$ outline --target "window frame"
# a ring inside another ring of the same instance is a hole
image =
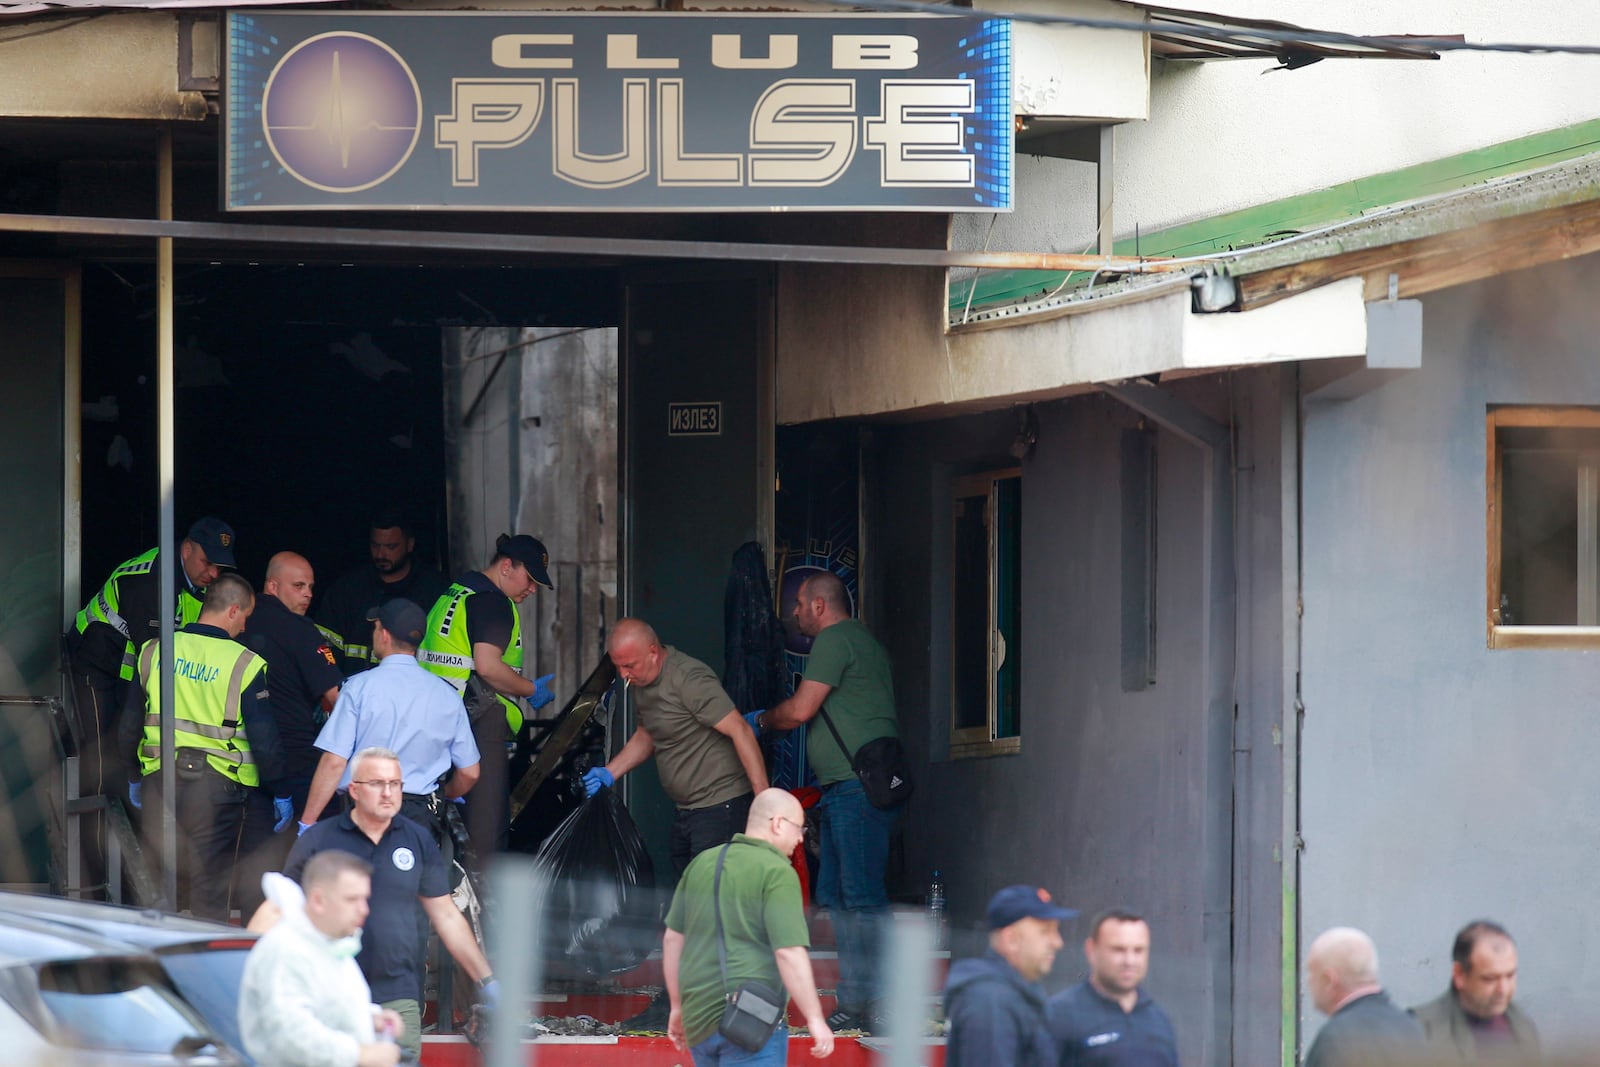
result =
[[[952,759],[979,758],[1020,753],[1022,746],[1019,721],[1017,735],[999,738],[999,669],[1004,660],[998,658],[998,595],[1000,540],[997,529],[998,485],[1014,478],[1021,485],[1022,467],[1014,466],[975,472],[954,478],[947,498],[948,518],[951,534],[950,602],[951,610],[947,633],[951,643],[948,720],[950,745],[949,754]],[[958,691],[956,681],[956,633],[959,622],[955,553],[959,543],[954,502],[982,495],[985,499],[985,525],[987,547],[988,673],[985,725],[981,727],[958,727],[956,723]]]
[[[1540,405],[1503,405],[1489,407],[1486,417],[1487,561],[1486,573],[1487,581],[1486,611],[1487,647],[1492,650],[1528,648],[1581,650],[1600,648],[1600,626],[1526,625],[1501,625],[1499,621],[1500,608],[1504,486],[1503,479],[1502,444],[1498,431],[1503,428],[1551,428],[1600,430],[1600,408],[1584,406]]]

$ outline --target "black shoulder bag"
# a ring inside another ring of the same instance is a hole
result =
[[[903,748],[898,738],[891,736],[880,737],[866,742],[852,755],[826,711],[823,707],[819,712],[841,751],[849,761],[871,804],[880,809],[894,807],[910,797],[914,788]]]
[[[720,884],[723,868],[731,842],[722,846],[716,864],[714,878],[713,901],[720,969],[726,1004],[718,1029],[719,1033],[741,1049],[753,1053],[762,1049],[771,1038],[777,1026],[785,1020],[785,997],[764,983],[752,980],[744,982],[736,991],[728,992],[727,955],[720,909]]]

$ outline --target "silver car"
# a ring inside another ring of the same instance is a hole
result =
[[[0,1046],[7,1067],[242,1067],[244,1061],[200,1012],[179,993],[160,957],[130,941],[104,936],[72,922],[0,906]],[[27,904],[49,900],[3,894],[7,903]]]

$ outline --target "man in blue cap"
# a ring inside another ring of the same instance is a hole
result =
[[[1063,945],[1059,922],[1076,917],[1077,912],[1054,904],[1045,889],[1018,884],[998,891],[988,904],[989,950],[981,957],[958,961],[951,968],[944,995],[947,1026],[946,1067],[1055,1067],[1056,1052],[1046,1016],[1046,995],[1041,983]]]
[[[379,657],[378,666],[348,679],[314,744],[321,752],[299,819],[298,834],[303,834],[323,817],[336,791],[348,793],[353,770],[349,763],[355,754],[372,746],[395,752],[403,776],[400,812],[430,831],[438,843],[445,835],[439,804],[466,794],[478,782],[481,760],[464,705],[453,687],[421,668],[414,656],[427,622],[421,607],[401,597],[372,607],[366,614],[371,623],[371,646]]]

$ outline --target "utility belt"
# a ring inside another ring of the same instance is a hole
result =
[[[219,770],[209,762],[207,751],[194,748],[179,747],[174,751],[174,767],[176,780],[181,784],[201,781],[209,777],[214,777],[243,789],[249,788],[235,778]],[[159,776],[161,772],[158,766],[151,774]]]
[[[421,825],[439,844],[447,835],[443,806],[446,802],[435,791],[427,794],[403,793],[400,813]]]

